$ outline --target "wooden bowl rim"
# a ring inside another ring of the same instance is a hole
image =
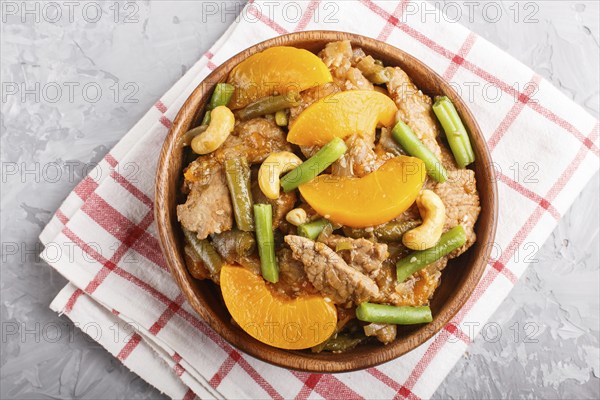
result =
[[[498,209],[497,186],[491,157],[486,141],[476,120],[465,103],[445,80],[418,59],[398,48],[371,38],[347,32],[327,31],[307,31],[284,35],[269,39],[243,50],[220,65],[205,78],[192,92],[179,111],[164,141],[157,166],[155,193],[155,217],[162,251],[171,272],[190,305],[212,329],[233,346],[258,359],[278,366],[301,371],[323,373],[348,372],[373,367],[401,356],[423,344],[443,328],[465,304],[480,280],[488,260],[492,246],[487,245],[473,262],[471,272],[465,278],[460,292],[444,304],[440,312],[435,315],[432,322],[389,345],[376,348],[367,356],[361,357],[357,356],[350,360],[336,360],[336,354],[327,354],[326,358],[315,358],[309,354],[275,348],[262,343],[242,332],[234,330],[232,324],[221,324],[214,310],[202,303],[195,294],[195,289],[182,257],[178,252],[172,221],[175,204],[168,204],[169,175],[167,166],[178,145],[178,133],[193,123],[204,104],[218,77],[249,56],[275,45],[294,45],[299,42],[349,40],[354,44],[371,48],[375,47],[400,54],[405,63],[414,63],[431,75],[447,96],[462,109],[461,116],[469,127],[471,137],[478,137],[480,151],[476,164],[483,165],[483,172],[489,179],[487,191],[490,197],[485,199],[491,207],[490,224],[481,228],[477,239],[492,243],[496,233]],[[213,82],[209,87],[204,82]],[[481,195],[478,178],[478,191]]]

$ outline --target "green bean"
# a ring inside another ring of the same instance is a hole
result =
[[[317,238],[326,226],[329,225],[329,221],[326,219],[320,219],[318,220],[299,225],[297,228],[298,235],[308,238],[312,240],[316,240]]]
[[[227,106],[230,100],[233,95],[235,88],[233,85],[226,83],[219,83],[216,85],[210,100],[206,108],[206,111],[201,125],[208,125],[210,122],[210,112],[215,108],[219,106]]]
[[[275,283],[279,281],[279,270],[275,253],[275,248],[272,223],[272,206],[269,204],[254,204],[254,213],[256,232],[256,238],[258,245],[259,254],[261,265],[261,271],[263,278],[270,282]]]
[[[238,118],[241,120],[247,120],[269,114],[273,114],[278,111],[297,106],[299,103],[297,94],[289,93],[290,94],[265,97],[255,102],[250,104],[237,112]]]
[[[358,320],[375,323],[381,323],[401,325],[408,325],[432,322],[432,316],[430,306],[411,307],[405,306],[400,307],[388,305],[369,303],[361,303],[356,309],[356,315]]]
[[[206,267],[203,262],[199,259],[196,252],[191,245],[186,242],[184,247],[185,259],[185,263],[188,271],[192,277],[199,280],[210,279],[212,278],[210,272]],[[217,279],[214,280],[217,281]]]
[[[414,133],[411,128],[402,121],[398,121],[398,122],[392,131],[392,136],[397,143],[401,145],[404,150],[410,155],[419,158],[424,162],[427,173],[436,181],[441,183],[446,181],[448,177],[447,171],[438,159],[418,138]]]
[[[253,201],[252,197],[250,181],[250,170],[246,158],[231,158],[224,161],[227,184],[231,195],[232,204],[237,227],[243,231],[254,231],[254,226],[252,212]]]
[[[466,241],[466,235],[464,229],[461,225],[458,225],[441,235],[439,242],[434,247],[424,250],[413,252],[398,261],[396,265],[398,282],[403,282],[409,277],[416,272],[430,264],[445,256],[454,250],[462,246]]]
[[[476,159],[470,142],[468,134],[459,115],[451,101],[445,96],[438,96],[433,106],[433,110],[444,130],[450,147],[458,166],[463,168],[470,164]]]
[[[207,238],[202,240],[198,239],[195,233],[183,228],[184,236],[187,241],[191,246],[199,258],[207,268],[212,276],[216,276],[218,278],[223,262],[222,258]]]
[[[338,353],[350,350],[354,348],[361,342],[366,338],[363,336],[353,336],[346,334],[338,334],[333,336],[323,343],[313,348],[313,352],[329,351]]]
[[[342,139],[336,137],[325,145],[314,155],[305,161],[297,167],[285,175],[280,181],[281,186],[286,193],[293,190],[299,186],[310,181],[316,177],[330,165],[341,157],[346,152],[347,147]]]
[[[190,146],[193,139],[195,137],[204,132],[208,127],[207,125],[200,125],[186,132],[183,136],[181,140],[182,145],[185,146]]]
[[[275,113],[275,120],[277,125],[283,127],[288,125],[288,118],[285,110],[280,110]]]
[[[256,241],[253,233],[239,230],[237,229],[231,229],[231,230],[211,235],[213,241],[213,245],[226,260],[231,259],[235,260],[240,257],[252,255],[256,248]]]
[[[241,256],[246,256],[250,255],[255,251],[256,247],[256,241],[254,236],[252,233],[248,232],[232,230],[231,232],[236,233],[235,238],[237,244],[236,249],[237,253]]]
[[[384,241],[400,241],[405,232],[406,232],[422,224],[422,220],[418,219],[417,220],[399,221],[391,221],[374,229],[374,233],[377,238]]]
[[[345,235],[354,238],[368,238],[375,237],[383,241],[397,241],[401,240],[403,234],[409,230],[421,225],[422,221],[418,218],[417,220],[399,221],[391,221],[385,224],[379,226],[370,231],[360,228],[352,228],[344,226],[343,231]]]

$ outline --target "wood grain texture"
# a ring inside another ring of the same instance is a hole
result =
[[[259,359],[284,367],[298,370],[316,372],[344,372],[371,367],[401,356],[425,342],[448,323],[464,304],[475,288],[486,266],[496,231],[498,198],[495,177],[491,158],[481,131],[469,109],[447,82],[417,59],[390,45],[365,37],[348,33],[324,31],[311,31],[289,34],[268,40],[243,51],[216,68],[192,93],[179,112],[161,150],[156,179],[155,204],[155,215],[163,254],[173,275],[189,303],[214,330],[235,347]],[[181,177],[183,152],[179,144],[179,138],[188,130],[197,124],[200,115],[216,83],[224,81],[232,68],[247,57],[268,47],[283,45],[299,47],[315,52],[321,50],[329,41],[351,40],[353,46],[362,47],[367,53],[389,65],[401,67],[421,90],[429,95],[446,95],[453,101],[470,135],[476,156],[476,161],[472,167],[475,172],[481,204],[481,212],[476,226],[477,242],[462,256],[449,262],[442,275],[442,281],[431,302],[434,319],[430,324],[415,326],[399,327],[397,340],[390,345],[370,344],[363,345],[348,353],[336,354],[325,353],[313,354],[308,351],[290,351],[274,348],[259,342],[231,323],[229,315],[221,299],[218,288],[212,282],[194,280],[188,272],[183,257],[183,237],[176,215],[176,208]]]

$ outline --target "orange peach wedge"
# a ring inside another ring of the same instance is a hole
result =
[[[333,303],[326,301],[323,297],[316,295],[302,296],[292,299],[273,294],[262,277],[240,266],[224,264],[220,274],[220,284],[222,293],[226,306],[236,323],[251,336],[266,344],[283,349],[303,349],[312,347],[327,340],[333,333],[336,327],[337,319],[337,312]]]
[[[272,47],[251,56],[236,66],[229,74],[228,83],[234,85],[235,91],[229,105],[230,109],[239,109],[261,98],[275,94],[286,94],[292,92],[297,92],[332,81],[332,76],[328,68],[319,57],[307,50],[284,46],[278,47]]]
[[[426,172],[424,164],[420,159],[406,156],[399,156],[386,161],[379,169],[361,178],[349,177],[341,177],[330,175],[321,175],[309,182],[299,187],[300,192],[309,205],[321,215],[333,222],[356,228],[361,228],[379,225],[388,222],[409,208],[414,202],[426,178]]]
[[[345,138],[353,134],[360,134],[370,139],[374,138],[376,125],[389,127],[394,124],[397,108],[394,102],[386,95],[376,91],[360,90],[351,90],[337,93],[327,96],[312,104],[303,111],[293,123],[287,137],[288,141],[295,144],[309,146],[326,144],[335,137]]]

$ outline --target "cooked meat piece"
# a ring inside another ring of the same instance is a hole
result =
[[[318,54],[331,71],[335,83],[343,90],[373,90],[373,85],[364,76],[358,68],[352,66],[353,56],[353,51],[350,42],[346,40],[344,41],[332,42],[328,43],[324,49]]]
[[[440,160],[442,164],[446,169],[448,171],[453,171],[459,169],[457,165],[454,157],[447,143],[441,143],[439,139],[440,145],[440,149],[441,151]]]
[[[443,202],[446,208],[446,219],[444,229],[446,231],[460,224],[465,230],[467,238],[465,245],[450,254],[450,258],[457,257],[469,248],[475,242],[476,238],[474,230],[474,226],[479,214],[480,210],[479,198],[476,187],[476,181],[474,171],[467,169],[461,169],[459,170],[449,171],[447,181],[443,183],[438,183],[433,189]]]
[[[385,262],[382,267],[379,275],[377,276],[376,281],[380,291],[380,295],[375,300],[376,302],[392,304],[398,306],[419,306],[428,304],[430,299],[440,282],[441,274],[440,270],[444,268],[447,262],[446,256],[437,262],[420,271],[403,283],[397,283],[395,269],[395,264],[391,262]]]
[[[408,209],[393,220],[393,221],[402,222],[421,220],[420,214],[417,206],[414,202]]]
[[[277,252],[277,257],[279,268],[279,281],[275,284],[272,285],[273,289],[280,293],[293,298],[301,295],[318,293],[308,279],[302,263],[294,258],[291,250],[287,248],[284,248]]]
[[[290,109],[290,126],[294,122],[298,115],[314,102],[327,96],[345,90],[359,89],[372,90],[373,86],[355,66],[365,55],[361,48],[352,50],[349,40],[330,43],[326,46],[319,55],[330,69],[334,78],[333,82],[323,84],[306,90],[300,93],[301,103],[297,106]]]
[[[336,325],[336,332],[341,332],[348,324],[348,323],[356,318],[356,307],[349,307],[347,308],[336,304],[337,315],[338,321]]]
[[[302,262],[309,281],[324,295],[330,297],[334,303],[339,304],[350,302],[361,303],[377,297],[379,293],[378,287],[373,280],[351,267],[336,253],[326,245],[300,236],[288,235],[285,240],[292,250],[294,258]]]
[[[367,56],[363,49],[359,47],[352,49],[352,53],[351,64],[352,66],[356,67],[361,60]]]
[[[397,326],[392,324],[385,324],[371,323],[363,327],[366,336],[375,336],[381,343],[388,344],[395,340],[397,332]]]
[[[304,156],[307,159],[311,157],[317,153],[320,150],[321,146],[316,145],[312,146],[308,146],[304,145],[303,146],[299,146],[301,152]]]
[[[344,40],[345,41],[330,42],[325,47],[318,55],[332,72],[332,74],[343,76],[352,65],[351,61],[353,56],[353,53],[350,41]]]
[[[324,243],[339,254],[349,266],[364,274],[374,278],[378,274],[383,262],[388,256],[388,246],[384,243],[376,243],[362,238],[354,239],[338,235],[331,235],[324,237],[320,236],[318,240]]]
[[[383,127],[381,130],[380,137],[376,146],[375,147],[375,152],[378,157],[387,159],[393,156],[398,156],[406,154],[400,146],[400,145],[396,143],[391,134],[391,129]]]
[[[332,165],[332,174],[339,176],[351,176],[362,177],[372,172],[381,166],[385,160],[378,158],[373,149],[373,142],[358,135],[354,135],[345,140],[348,149],[342,157]]]
[[[292,151],[291,145],[287,142],[285,134],[274,122],[264,118],[256,118],[248,121],[237,123],[234,130],[220,147],[212,153],[206,156],[202,156],[190,164],[184,174],[187,181],[192,182],[203,179],[206,175],[206,166],[212,163],[221,163],[227,159],[245,156],[250,164],[261,163],[271,152],[288,151]]]
[[[404,282],[396,285],[395,292],[399,297],[400,305],[418,306],[428,304],[436,289],[439,285],[441,276],[441,270],[447,265],[447,258],[445,257],[433,264],[416,273],[416,274]]]
[[[376,283],[379,289],[379,296],[375,300],[376,302],[392,304],[393,305],[400,305],[400,299],[398,294],[396,293],[395,288],[397,283],[396,278],[395,263],[386,260],[383,264],[378,275],[375,280]]]
[[[388,92],[398,107],[398,117],[411,127],[417,137],[439,158],[440,156],[440,147],[437,141],[437,138],[440,132],[436,123],[436,118],[433,112],[431,98],[422,93],[412,82],[405,72],[401,69],[397,67],[395,68],[388,68],[390,79],[387,85]]]
[[[245,155],[250,164],[261,163],[270,154],[274,152],[287,151],[292,151],[291,145],[287,142],[285,133],[274,121],[263,118],[257,118],[247,121],[237,123],[233,132],[228,138],[217,152],[217,156],[222,160],[243,155]]]
[[[291,126],[300,113],[313,103],[329,95],[340,92],[341,90],[339,86],[332,82],[317,86],[307,89],[300,93],[301,101],[299,105],[295,107],[290,108],[290,112],[289,125]]]
[[[359,69],[351,66],[345,75],[345,81],[341,80],[337,82],[345,90],[373,90],[373,85],[362,73]]]
[[[232,210],[229,191],[226,182],[224,170],[219,164],[212,164],[211,168],[207,169],[203,169],[203,173],[200,180],[189,185],[190,192],[185,203],[177,206],[177,217],[182,226],[192,232],[197,232],[198,239],[205,239],[209,234],[222,232],[231,229],[233,223]]]
[[[469,248],[475,241],[474,225],[480,212],[479,199],[476,188],[476,183],[473,171],[466,169],[460,170],[449,170],[449,176],[447,182],[435,184],[431,187],[446,205],[446,219],[444,232],[459,224],[465,228],[467,239],[465,245],[416,273],[406,281],[398,284],[396,278],[394,262],[400,257],[406,255],[405,251],[385,261],[376,279],[376,282],[380,290],[380,295],[377,301],[398,305],[416,306],[427,304],[440,282],[441,272],[445,267],[449,259],[457,257]],[[417,207],[412,207],[397,219],[402,220],[411,220],[419,217]]]
[[[279,228],[281,224],[285,222],[285,217],[288,212],[294,208],[297,198],[295,191],[292,191],[287,193],[281,192],[279,198],[275,199],[269,199],[263,194],[256,180],[253,180],[251,187],[253,199],[255,204],[263,203],[266,204],[271,204],[273,215],[273,228],[275,229]]]
[[[396,339],[397,330],[397,326],[392,324],[387,324],[376,332],[376,336],[379,341],[385,344],[388,344],[392,342]]]
[[[476,188],[476,183],[473,171],[466,169],[450,170],[447,182],[431,185],[433,189],[443,201],[446,207],[446,219],[444,232],[459,224],[464,227],[467,237],[465,245],[413,275],[413,276],[403,283],[396,283],[395,267],[393,263],[385,262],[376,280],[381,294],[377,301],[399,305],[416,306],[427,304],[440,282],[441,272],[445,267],[449,259],[457,257],[469,248],[476,240],[474,225],[480,212],[479,199]],[[419,217],[417,207],[412,207],[404,213],[397,219],[404,220],[411,220]],[[406,254],[402,251],[393,261]]]
[[[353,135],[345,140],[348,150],[339,160],[332,164],[332,174],[339,176],[349,176],[362,177],[378,169],[384,163],[388,160],[396,156],[404,154],[400,147],[394,142],[391,136],[390,130],[382,127],[380,138],[377,145],[373,146],[374,139],[366,138],[359,135]]]
[[[209,155],[199,157],[189,165],[184,174],[186,191],[189,191],[186,203],[177,207],[178,219],[186,229],[196,232],[199,239],[205,239],[209,234],[222,232],[232,228],[232,206],[223,168],[222,163],[225,159],[244,156],[248,159],[248,163],[258,163],[263,161],[271,152],[292,150],[290,144],[286,141],[284,133],[274,122],[261,118],[256,118],[236,125],[235,129],[219,149]]]

